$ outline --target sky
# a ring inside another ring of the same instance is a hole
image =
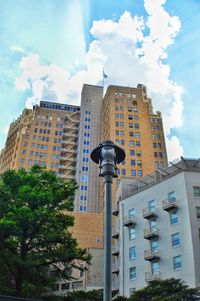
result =
[[[199,30],[200,12],[200,0],[69,0],[9,0],[5,1],[0,0],[0,149],[4,146],[6,136],[10,123],[19,116],[25,107],[31,107],[43,99],[72,104],[80,104],[80,95],[83,83],[102,85],[102,72],[103,68],[108,77],[105,82],[105,89],[110,84],[136,87],[138,83],[146,85],[149,96],[152,100],[154,111],[162,111],[168,156],[171,161],[181,156],[188,158],[198,158],[200,153],[199,133],[198,129],[200,112],[199,90],[200,82],[200,34]]]

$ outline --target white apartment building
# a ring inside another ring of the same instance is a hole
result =
[[[118,188],[116,196],[117,204],[113,214],[117,216],[116,230],[112,237],[116,239],[115,249],[113,249],[114,263],[113,270],[114,280],[113,287],[118,287],[119,295],[128,296],[136,289],[144,288],[151,281],[155,279],[165,279],[173,277],[182,279],[191,287],[200,287],[200,160],[182,158],[179,162],[171,164],[169,168],[160,169],[149,175],[139,180],[135,180],[128,178],[121,179]]]

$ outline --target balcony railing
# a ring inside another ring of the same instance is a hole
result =
[[[119,264],[115,263],[113,264],[112,265],[112,273],[118,274],[119,272]]]
[[[136,224],[136,220],[135,216],[127,215],[129,216],[125,216],[123,221],[123,225],[127,227],[132,226],[130,225],[135,225]]]
[[[112,238],[117,239],[118,239],[119,235],[119,231],[115,231],[112,235]]]
[[[145,229],[144,232],[144,238],[149,240],[151,239],[159,236],[159,230],[155,228],[150,229],[149,227],[149,229]]]
[[[149,282],[152,281],[161,279],[161,275],[160,271],[155,271],[154,273],[148,272],[145,273],[145,281]]]
[[[168,200],[163,200],[162,202],[163,210],[169,211],[175,209],[179,208],[178,207],[177,204],[177,200],[175,199],[166,199]]]
[[[119,254],[119,249],[120,248],[116,247],[112,250],[112,255],[114,256],[118,256]]]
[[[156,207],[146,207],[148,208],[144,208],[143,211],[143,217],[147,219],[149,219],[153,217],[157,217],[157,211]]]
[[[114,208],[112,212],[112,215],[117,216],[118,216],[119,212],[119,207],[118,206]]]
[[[145,250],[144,253],[144,259],[148,261],[157,260],[161,259],[160,258],[160,254],[159,250],[151,251],[153,250]]]

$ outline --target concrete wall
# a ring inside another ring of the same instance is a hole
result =
[[[144,259],[144,250],[150,250],[150,242],[143,237],[144,229],[149,227],[149,221],[143,217],[142,209],[147,207],[150,200],[156,200],[157,221],[157,225],[159,232],[158,242],[160,255],[159,265],[160,275],[161,279],[166,279],[171,277],[184,279],[190,287],[194,287],[199,285],[200,279],[199,241],[198,230],[200,227],[200,223],[196,218],[195,206],[200,204],[200,200],[193,200],[193,193],[192,186],[198,186],[200,182],[200,173],[188,173],[180,172],[174,176],[141,191],[125,199],[119,203],[119,211],[118,222],[120,229],[120,235],[117,243],[120,248],[120,255],[118,259],[120,266],[120,272],[118,277],[120,294],[128,296],[131,289],[135,288],[137,289],[146,286],[145,275],[146,272],[151,272],[151,263]],[[175,191],[178,208],[177,212],[178,218],[178,224],[174,225],[170,225],[169,213],[162,209],[162,201],[167,199],[168,195],[170,191]],[[135,208],[136,228],[136,238],[129,241],[129,228],[123,226],[124,217],[128,215],[128,209]],[[182,268],[178,270],[174,271],[173,266],[173,257],[178,256],[180,254],[182,258]],[[171,234],[180,232],[180,246],[176,247],[172,247],[171,238]],[[136,246],[136,260],[129,261],[129,247]],[[129,280],[129,271],[130,267],[136,267],[136,280]]]

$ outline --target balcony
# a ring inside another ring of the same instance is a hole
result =
[[[123,224],[124,226],[129,227],[133,225],[136,225],[136,220],[135,216],[130,216],[132,215],[128,216],[125,216],[124,219]]]
[[[112,215],[117,216],[118,216],[119,212],[119,207],[118,206],[114,208],[112,212]]]
[[[150,229],[145,229],[144,232],[144,238],[150,240],[153,238],[157,238],[159,235],[159,230],[154,228]]]
[[[177,209],[178,208],[177,204],[177,200],[175,199],[166,199],[168,200],[163,200],[162,203],[163,210],[168,211],[168,212],[174,209]]]
[[[160,258],[160,252],[157,250],[154,251],[150,250],[145,250],[144,253],[144,258],[146,261],[159,260]]]
[[[115,231],[112,235],[112,238],[117,239],[118,239],[119,235],[119,231]]]
[[[119,249],[120,248],[116,247],[112,250],[112,255],[115,256],[119,256]]]
[[[112,265],[112,273],[114,274],[118,274],[119,272],[119,265],[115,263],[113,264]]]
[[[145,273],[145,281],[150,282],[155,280],[159,280],[161,279],[161,275],[160,271],[155,271],[154,273],[148,272]]]
[[[144,208],[143,211],[143,217],[147,219],[154,218],[158,217],[157,216],[157,211],[156,207],[146,207],[148,208]]]

